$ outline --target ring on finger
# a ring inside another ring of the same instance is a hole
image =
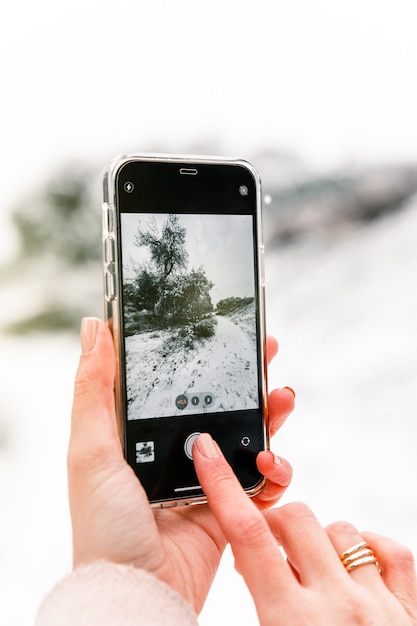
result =
[[[371,547],[367,542],[363,541],[354,545],[342,553],[339,557],[347,572],[350,572],[359,567],[370,564],[375,564],[380,574],[381,572],[380,565]]]

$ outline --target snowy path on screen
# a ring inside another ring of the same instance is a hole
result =
[[[256,353],[253,343],[246,333],[236,324],[226,317],[216,316],[217,325],[214,336],[196,343],[194,348],[170,352],[165,348],[171,336],[171,331],[148,332],[130,337],[126,340],[128,359],[131,364],[127,372],[127,386],[131,413],[144,418],[160,415],[162,409],[163,415],[184,413],[175,407],[175,398],[182,394],[211,392],[215,398],[214,408],[218,410],[230,410],[257,407],[257,387]]]

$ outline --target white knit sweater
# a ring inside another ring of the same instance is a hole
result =
[[[197,618],[191,606],[175,591],[148,572],[129,566],[100,561],[90,565],[79,567],[61,581],[47,596],[41,605],[34,626],[172,626],[176,625],[187,626],[198,626]]]

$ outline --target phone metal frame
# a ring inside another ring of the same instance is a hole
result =
[[[118,156],[110,162],[103,174],[102,239],[104,296],[104,317],[113,337],[116,361],[115,388],[115,405],[118,429],[122,444],[125,449],[125,434],[122,404],[123,398],[121,383],[120,343],[121,333],[121,321],[119,297],[120,287],[118,280],[120,270],[116,246],[119,239],[116,199],[116,180],[119,170],[126,164],[132,161],[178,163],[190,166],[202,164],[239,165],[249,170],[254,178],[256,186],[257,249],[256,250],[258,275],[258,298],[260,345],[260,353],[262,362],[261,409],[264,416],[263,425],[263,436],[266,450],[270,449],[268,396],[266,341],[265,298],[264,258],[264,250],[262,220],[262,194],[261,179],[255,167],[249,162],[243,159],[220,156],[184,155],[178,154],[148,153],[144,152]],[[206,498],[203,493],[201,496],[194,496],[150,503],[151,508],[166,508],[183,505],[206,503]],[[251,498],[261,492],[267,482],[265,477],[254,488],[244,490]]]

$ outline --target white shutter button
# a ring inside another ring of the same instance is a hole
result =
[[[191,434],[190,434],[185,441],[184,446],[184,450],[187,457],[191,460],[193,459],[192,453],[192,449],[194,441],[198,438],[201,433],[199,432],[195,432]]]

